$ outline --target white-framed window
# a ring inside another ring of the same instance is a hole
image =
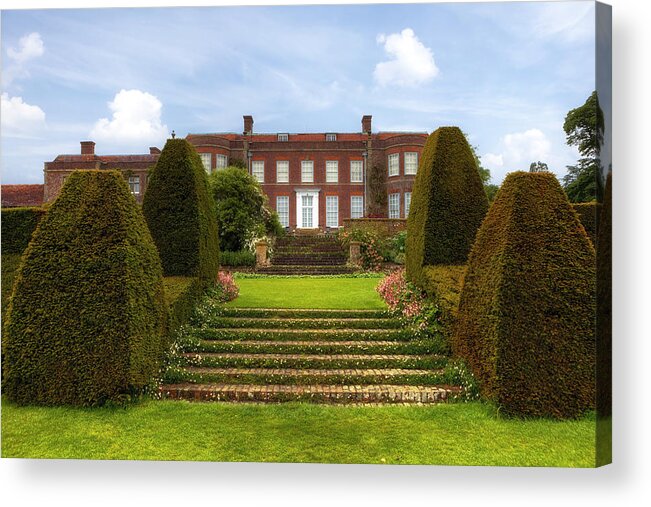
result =
[[[350,179],[351,183],[361,183],[363,180],[363,161],[359,160],[352,160],[350,164]]]
[[[314,216],[314,211],[313,207],[314,195],[301,195],[301,223],[303,228],[313,228],[314,224],[313,218]]]
[[[326,133],[325,135],[326,141],[335,141],[337,140],[337,136],[336,133]]]
[[[216,157],[216,168],[217,170],[225,168],[228,166],[228,157],[225,155],[217,154]]]
[[[388,157],[388,175],[391,176],[395,176],[399,175],[399,154],[397,153],[395,154],[390,154]]]
[[[418,168],[418,152],[404,152],[404,175],[416,175]]]
[[[289,227],[289,196],[277,196],[276,201],[276,211],[278,215],[280,223],[283,227]]]
[[[258,182],[264,182],[264,161],[253,161],[252,164],[252,173],[253,177],[257,179]]]
[[[287,133],[279,133],[277,136],[277,140],[280,142],[287,142],[289,134]]]
[[[388,212],[391,219],[396,218],[400,218],[400,193],[389,194],[388,204],[389,206]]]
[[[314,161],[301,161],[301,182],[306,183],[312,183],[314,180]]]
[[[404,195],[404,208],[405,218],[408,218],[410,207],[411,196],[411,192],[405,192]]]
[[[289,183],[289,161],[276,161],[277,171],[277,183]]]
[[[128,181],[129,187],[132,194],[136,195],[140,194],[140,176],[129,176]]]
[[[339,205],[338,196],[326,196],[326,226],[329,227],[335,228],[339,226]]]
[[[363,196],[351,196],[351,218],[362,218],[364,213],[363,206]]]
[[[326,161],[326,182],[330,183],[334,183],[338,182],[338,161]]]
[[[212,153],[200,153],[201,160],[204,168],[206,172],[210,174],[211,172]]]

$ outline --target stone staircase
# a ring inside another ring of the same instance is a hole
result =
[[[283,275],[312,275],[345,274],[354,272],[355,268],[347,266],[348,255],[341,247],[335,234],[291,234],[278,239],[275,246],[270,266],[257,268],[257,273]]]
[[[441,402],[462,394],[462,388],[454,383],[454,372],[438,341],[415,337],[412,331],[401,327],[400,322],[387,316],[385,312],[369,310],[318,310],[221,308],[218,315],[207,316],[188,331],[177,364],[166,373],[160,394],[165,398],[204,401],[245,401],[268,402],[301,401],[329,403],[430,403]]]

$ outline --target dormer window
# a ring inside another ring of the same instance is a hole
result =
[[[289,137],[289,134],[287,133],[281,133],[277,134],[277,140],[280,142],[287,142]]]
[[[326,138],[326,141],[336,141],[337,139],[337,134],[333,133],[327,133],[325,134]]]

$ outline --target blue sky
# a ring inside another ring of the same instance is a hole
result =
[[[582,104],[595,87],[594,2],[465,3],[429,4],[174,8],[18,10],[2,11],[2,183],[41,183],[43,162],[63,153],[79,153],[79,140],[95,140],[98,154],[146,153],[149,146],[162,146],[172,128],[182,137],[188,133],[242,131],[242,114],[253,114],[256,132],[360,131],[362,114],[373,114],[373,130],[432,131],[442,125],[458,125],[467,133],[498,184],[508,171],[528,169],[530,162],[542,159],[559,175],[579,157],[575,150],[566,146],[562,124],[567,111]]]

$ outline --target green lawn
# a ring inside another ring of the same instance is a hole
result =
[[[235,307],[286,308],[345,309],[385,309],[386,306],[375,290],[381,278],[342,278],[310,277],[270,278],[236,278],[236,282],[240,288],[240,296],[227,305]]]
[[[4,401],[2,407],[2,457],[221,461],[421,464],[585,467],[594,466],[595,419],[592,415],[578,421],[557,422],[546,420],[518,421],[499,418],[491,407],[478,403],[425,406],[386,406],[378,407],[295,404],[268,405],[250,404],[193,403],[174,401],[150,401],[127,409],[113,408],[90,409],[19,407]]]

